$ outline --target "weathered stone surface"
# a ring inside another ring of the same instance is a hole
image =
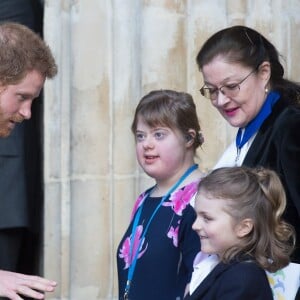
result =
[[[200,168],[209,170],[234,136],[235,130],[229,127],[207,100],[202,97],[198,91],[202,84],[202,79],[195,62],[196,54],[206,38],[219,29],[236,24],[243,24],[254,27],[265,34],[277,47],[285,59],[286,73],[292,80],[300,80],[299,50],[300,5],[298,0],[272,0],[268,1],[222,0],[143,0],[46,0],[45,5],[45,38],[55,54],[59,67],[59,74],[55,80],[47,82],[45,89],[44,138],[45,225],[44,230],[44,276],[56,279],[59,283],[56,293],[48,295],[48,299],[92,300],[117,299],[115,252],[120,239],[128,223],[133,203],[138,193],[153,182],[143,174],[136,163],[133,137],[130,128],[135,107],[141,96],[153,89],[173,89],[186,91],[192,94],[196,103],[206,143],[198,152]]]

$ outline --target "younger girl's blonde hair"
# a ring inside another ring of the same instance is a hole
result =
[[[210,197],[228,200],[225,210],[233,219],[236,224],[246,218],[253,220],[253,229],[245,236],[240,239],[239,244],[232,247],[226,251],[220,259],[224,262],[247,255],[255,260],[259,266],[270,272],[274,272],[288,265],[295,243],[295,235],[294,228],[283,220],[282,216],[286,206],[286,198],[284,189],[280,180],[275,172],[264,168],[232,167],[227,167],[214,170],[201,180],[198,187],[205,196],[209,199]]]

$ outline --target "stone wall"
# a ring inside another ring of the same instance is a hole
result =
[[[45,0],[45,38],[53,50],[59,66],[59,74],[55,80],[47,82],[45,89],[44,134],[44,187],[45,195],[44,250],[44,275],[57,280],[59,285],[55,294],[49,295],[48,299],[96,300],[117,299],[117,287],[115,259],[117,245],[128,223],[133,202],[139,192],[153,182],[141,172],[136,162],[133,138],[130,129],[134,109],[141,96],[153,89],[174,89],[191,93],[196,103],[206,143],[197,155],[200,167],[205,171],[211,168],[234,135],[234,131],[225,123],[207,100],[200,96],[199,89],[202,85],[202,79],[195,62],[195,57],[204,40],[217,30],[231,25],[242,24],[256,28],[273,41],[285,59],[286,74],[290,79],[299,80],[300,74],[299,54],[300,4],[298,0],[144,0]]]

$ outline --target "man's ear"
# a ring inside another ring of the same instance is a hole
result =
[[[254,226],[253,221],[253,220],[249,218],[245,218],[247,219],[244,219],[240,222],[237,225],[235,229],[236,233],[239,238],[241,238],[249,234],[252,230]]]

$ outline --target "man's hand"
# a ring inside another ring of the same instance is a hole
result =
[[[19,296],[22,295],[36,299],[44,299],[44,292],[53,292],[57,283],[53,281],[37,276],[27,275],[1,270],[0,271],[0,296],[8,298],[12,300],[24,300]]]

